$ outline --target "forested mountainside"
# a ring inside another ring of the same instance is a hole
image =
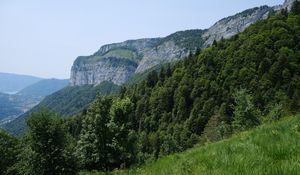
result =
[[[150,71],[161,67],[161,65],[180,60],[187,56],[191,53],[195,53],[197,48],[204,48],[212,44],[214,40],[219,40],[223,38],[228,38],[242,31],[247,27],[257,21],[265,18],[275,10],[281,9],[282,6],[271,7],[263,6],[244,11],[235,15],[222,19],[207,30],[190,30],[177,32],[163,38],[142,39],[136,40],[130,40],[120,43],[110,44],[103,46],[93,55],[85,57],[78,57],[73,64],[71,72],[70,85],[75,87],[73,93],[77,87],[75,86],[90,85],[96,85],[104,81],[109,81],[119,85],[124,83],[129,84],[142,80]],[[58,113],[65,111],[65,107],[55,105],[58,103],[47,100],[46,106]],[[85,100],[75,107],[68,109],[69,112],[62,114],[70,114],[79,111],[73,109],[82,109],[88,105],[91,100]],[[72,97],[66,94],[69,92],[65,89],[49,98],[48,99],[61,98],[64,96],[68,96],[70,98],[76,98],[76,96]],[[17,120],[8,125],[16,125],[13,123],[24,123]],[[96,94],[96,89],[92,89],[95,91],[90,94]],[[78,90],[79,93],[84,91]],[[291,2],[287,2],[284,4],[288,4]],[[74,103],[70,103],[69,107]]]
[[[144,165],[126,170],[117,170],[107,173],[100,173],[89,172],[83,173],[80,175],[164,175],[168,174],[177,175],[195,175],[199,174],[212,175],[251,175],[264,174],[268,175],[281,174],[296,175],[300,170],[299,163],[294,160],[299,160],[300,156],[300,152],[298,151],[300,148],[300,126],[300,115],[285,118],[277,122],[265,124],[262,126],[249,131],[243,132],[229,139],[215,143],[211,143],[204,146],[198,145],[193,148],[183,152],[160,158],[157,161],[149,162]]]
[[[212,46],[189,56],[173,65],[164,67],[157,71],[151,72],[146,80],[122,89],[119,94],[111,96],[103,96],[99,95],[89,108],[69,119],[62,119],[59,115],[43,110],[31,114],[27,121],[28,130],[23,140],[19,143],[6,135],[2,137],[5,143],[16,149],[8,150],[3,159],[6,164],[4,172],[16,174],[75,174],[79,171],[89,171],[93,170],[108,171],[118,168],[125,168],[164,156],[172,153],[186,150],[196,144],[217,141],[267,122],[277,121],[287,114],[299,113],[300,105],[300,2],[296,1],[290,12],[284,10],[252,25],[243,32],[229,39],[222,39],[218,42],[214,42]],[[293,130],[298,130],[297,124]],[[284,154],[275,154],[280,157]]]
[[[64,116],[70,116],[79,112],[87,108],[90,103],[95,99],[97,94],[105,95],[117,93],[119,91],[120,87],[110,82],[102,82],[99,86],[88,85],[77,87],[72,87],[68,86],[48,96],[32,109],[28,111],[24,114],[17,118],[13,121],[4,125],[4,129],[10,133],[16,135],[20,135],[24,134],[26,127],[25,121],[29,114],[42,108],[58,113]]]
[[[25,97],[42,98],[55,92],[67,86],[69,82],[69,80],[51,79],[45,79],[38,82],[26,87],[17,93],[17,94]]]
[[[272,8],[264,6],[263,7],[250,9],[230,17],[224,18],[207,30],[190,30],[177,32],[163,38],[142,39],[136,40],[129,40],[122,43],[111,44],[103,46],[93,55],[86,57],[78,57],[74,62],[71,73],[70,85],[75,88],[67,88],[49,97],[37,107],[45,106],[54,111],[66,115],[73,114],[85,108],[92,100],[96,93],[98,88],[92,88],[88,90],[92,94],[88,100],[82,100],[76,107],[72,107],[73,103],[69,103],[69,108],[63,105],[55,105],[60,103],[54,99],[67,99],[62,101],[66,103],[71,98],[77,99],[76,96],[83,96],[85,87],[81,88],[76,86],[99,84],[104,81],[110,81],[116,84],[121,84],[126,83],[131,84],[139,81],[145,78],[149,71],[159,68],[163,64],[181,59],[196,51],[197,48],[202,48],[212,44],[213,40],[220,40],[222,37],[227,38],[243,30],[251,24],[258,20],[265,18]],[[19,119],[5,127],[14,133],[17,133],[13,130],[19,130],[18,127],[23,127],[24,119]],[[223,28],[229,29],[223,32]],[[76,91],[78,93],[71,93]],[[63,98],[67,96],[70,98]]]
[[[266,120],[275,120],[285,113],[297,113],[300,109],[300,43],[300,16],[296,12],[289,14],[284,9],[280,14],[273,16],[266,20],[261,21],[251,26],[242,33],[228,40],[223,40],[195,55],[190,56],[171,67],[164,68],[158,73],[154,72],[149,75],[148,79],[122,92],[119,97],[109,98],[98,97],[83,117],[82,127],[79,138],[77,148],[81,161],[81,166],[86,169],[106,169],[101,167],[117,168],[123,164],[128,165],[133,163],[142,162],[146,159],[155,158],[175,152],[182,151],[200,142],[213,141],[219,140],[228,136],[232,133],[247,129],[258,125]],[[88,149],[94,150],[93,154],[87,154]],[[93,159],[92,155],[97,155],[97,159]]]

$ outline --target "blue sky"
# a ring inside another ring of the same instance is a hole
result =
[[[176,31],[190,29],[204,29],[209,27],[222,18],[253,7],[264,5],[275,5],[283,3],[283,0],[231,0],[229,1],[221,0],[116,0],[27,0],[0,0],[0,72],[6,72],[33,75],[48,78],[52,77],[59,78],[69,78],[71,66],[76,57],[80,55],[90,55],[97,51],[101,45],[131,39],[166,36]]]

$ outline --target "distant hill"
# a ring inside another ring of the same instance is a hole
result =
[[[47,79],[39,81],[38,82],[31,85],[23,89],[16,94],[27,97],[37,97],[44,98],[44,97],[53,93],[67,86],[69,81],[69,80],[51,79]]]
[[[1,73],[0,71],[0,92],[7,93],[14,93],[19,91],[24,88],[41,80],[42,80],[42,78],[31,76],[26,75],[22,75],[7,73]]]
[[[47,96],[53,93],[62,89],[68,85],[68,80],[50,79],[44,79],[26,87],[17,93],[15,94],[10,94],[0,93],[0,126],[5,124],[13,120],[26,112],[31,109],[41,101]]]
[[[115,93],[119,91],[121,87],[109,82],[103,82],[97,86],[91,85],[80,86],[66,87],[48,96],[43,100],[39,104],[16,119],[10,123],[5,124],[3,127],[9,132],[15,135],[23,134],[25,129],[26,129],[25,120],[28,116],[31,113],[38,110],[43,107],[48,110],[53,111],[62,115],[67,116],[72,115],[81,111],[88,107],[90,103],[94,100],[97,94],[105,95]]]
[[[8,94],[0,93],[0,120],[8,116],[16,116],[22,113],[22,110],[19,109],[18,106]]]

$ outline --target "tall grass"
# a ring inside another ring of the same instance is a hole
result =
[[[184,174],[199,175],[203,174],[208,175],[295,175],[300,174],[300,114],[299,116],[286,118],[276,123],[264,125],[250,131],[241,133],[227,140],[221,141],[216,143],[208,144],[204,146],[199,146],[181,153],[175,154],[161,158],[155,162],[147,164],[141,167],[124,170],[115,171],[108,173],[82,173],[82,175],[100,175],[104,174],[119,175],[139,174],[148,175],[179,175]]]

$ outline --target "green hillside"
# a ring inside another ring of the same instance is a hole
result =
[[[207,144],[203,146],[198,145],[182,153],[175,154],[161,158],[156,161],[152,162],[140,167],[122,171],[114,171],[110,173],[82,173],[82,175],[100,175],[104,174],[111,175],[183,175],[188,174],[199,175],[199,174],[212,175],[295,175],[299,174],[300,170],[300,114],[299,116],[286,118],[279,122],[263,125],[255,129],[236,135],[229,139],[214,143]]]
[[[137,76],[133,83],[120,89],[108,83],[102,89],[119,89],[119,93],[107,96],[100,95],[90,104],[85,100],[93,100],[89,94],[95,86],[87,86],[79,93],[77,88],[71,90],[66,88],[66,93],[57,92],[48,102],[52,107],[79,112],[70,118],[64,118],[64,113],[56,114],[46,110],[42,110],[20,118],[10,126],[20,132],[20,126],[27,127],[26,133],[19,143],[14,144],[21,153],[7,152],[13,155],[0,157],[9,165],[4,167],[5,172],[21,175],[73,174],[81,172],[102,172],[116,174],[202,174],[268,174],[296,174],[300,171],[299,158],[300,116],[285,118],[300,113],[300,1],[295,1],[290,12],[284,9],[269,16],[266,20],[259,21],[232,38],[214,42],[212,46],[192,54],[170,66],[163,66],[148,73],[145,78],[141,75]],[[8,138],[3,136],[2,142],[7,143]],[[86,105],[83,110],[78,109],[82,104]],[[16,163],[10,162],[12,156]]]
[[[42,99],[47,96],[67,86],[69,82],[69,80],[51,79],[44,79],[25,88],[18,92],[17,94],[21,96],[27,97],[38,98]]]

